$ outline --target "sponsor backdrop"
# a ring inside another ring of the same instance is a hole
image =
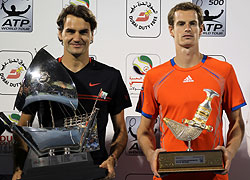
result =
[[[18,122],[21,114],[13,108],[15,97],[23,77],[32,59],[40,48],[45,47],[55,57],[62,56],[63,48],[57,37],[56,19],[61,9],[70,3],[77,4],[84,4],[90,8],[97,17],[98,25],[90,51],[92,57],[102,62],[113,66],[121,71],[133,103],[133,107],[124,111],[128,134],[128,144],[118,163],[116,179],[119,180],[123,179],[128,180],[141,179],[148,180],[153,178],[148,164],[138,144],[136,132],[140,122],[140,114],[136,113],[135,109],[138,96],[145,74],[150,69],[167,61],[175,55],[174,42],[168,31],[167,18],[168,11],[176,4],[184,1],[178,0],[111,0],[107,1],[97,0],[0,0],[0,11],[0,111],[5,112],[14,123]],[[204,30],[200,42],[200,48],[201,52],[232,64],[236,71],[240,85],[247,101],[249,101],[250,89],[249,72],[250,64],[248,52],[250,51],[250,36],[248,36],[250,25],[248,21],[248,9],[250,2],[246,0],[237,1],[219,0],[192,0],[204,10]],[[249,180],[250,172],[245,168],[250,166],[250,120],[249,106],[242,108],[243,116],[246,126],[246,133],[242,144],[231,166],[230,179],[236,179]],[[0,179],[7,179],[12,173],[12,134],[6,131],[0,137]],[[109,122],[107,134],[107,144],[111,142],[112,132],[112,126]],[[159,139],[158,120],[155,125],[155,133],[158,141]],[[228,124],[227,118],[223,117],[225,126],[224,133],[226,134]]]

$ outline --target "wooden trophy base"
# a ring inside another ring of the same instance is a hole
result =
[[[224,168],[223,157],[223,152],[220,150],[211,150],[207,151],[190,151],[168,152],[161,152],[159,155],[159,168],[158,173],[161,174],[170,173],[191,172],[201,172],[210,171],[219,173],[225,170]]]

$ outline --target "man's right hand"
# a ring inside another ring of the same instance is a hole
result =
[[[158,157],[160,152],[166,152],[166,150],[164,149],[156,149],[152,154],[150,158],[148,158],[149,164],[150,162],[151,169],[154,175],[154,176],[159,177],[160,177],[160,176],[157,170],[158,170]]]
[[[15,171],[12,177],[12,180],[16,180],[21,179],[22,172],[23,171],[19,169]]]

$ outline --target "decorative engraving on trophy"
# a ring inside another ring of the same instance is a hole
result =
[[[159,164],[160,167],[158,168],[166,167],[164,166],[170,167],[174,167],[175,164],[173,163],[169,157],[165,156],[160,156],[159,159],[159,161],[164,162],[163,164]]]
[[[45,72],[40,72],[40,76],[38,75],[36,75],[40,78],[37,80],[41,83],[49,82],[50,80],[50,74],[49,76],[48,72],[44,71]]]

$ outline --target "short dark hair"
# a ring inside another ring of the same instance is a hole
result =
[[[203,23],[203,13],[202,9],[198,6],[190,2],[183,2],[178,4],[169,11],[168,16],[168,23],[169,25],[174,26],[174,15],[176,11],[181,10],[185,11],[192,10],[196,11],[196,12],[198,16],[199,25],[200,27]]]
[[[87,22],[90,24],[91,31],[93,32],[95,29],[97,25],[96,19],[92,12],[87,7],[80,5],[69,5],[68,7],[64,8],[63,9],[57,19],[58,30],[61,31],[63,31],[64,25],[67,15],[71,15],[82,18]]]

